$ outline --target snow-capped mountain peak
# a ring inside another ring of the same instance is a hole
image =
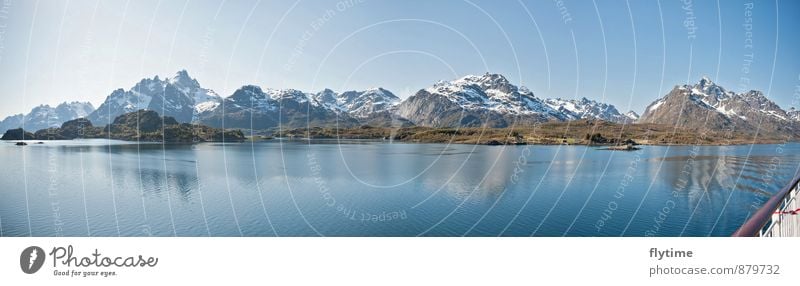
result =
[[[640,115],[634,111],[633,110],[626,112],[624,115],[630,119],[634,121],[639,119],[640,117]]]
[[[332,110],[337,113],[346,112],[342,108],[338,103],[338,98],[339,94],[334,91],[327,88],[317,93],[312,95],[313,103],[314,105],[323,107],[327,109]]]
[[[699,82],[698,83],[699,86],[703,87],[713,85],[715,85],[708,76],[702,76]]]
[[[376,113],[393,110],[394,107],[400,103],[400,99],[390,91],[380,87],[376,87],[361,91],[349,91],[337,93],[329,89],[324,90],[312,95],[313,100],[315,105],[325,108],[339,114],[346,113],[353,117],[360,118],[367,117],[374,113]]]
[[[254,85],[246,85],[236,90],[230,97],[225,99],[226,104],[230,105],[226,108],[231,108],[247,110],[272,110],[277,108],[277,104],[268,93],[262,90],[261,87]]]
[[[272,100],[279,101],[289,99],[296,101],[300,103],[304,103],[309,102],[311,97],[310,95],[299,90],[293,89],[273,89],[269,88],[264,91],[269,95]]]
[[[70,120],[85,117],[95,110],[90,102],[75,102],[64,102],[54,107],[44,104],[35,107],[27,114],[21,115],[10,116],[0,122],[0,132],[4,132],[9,129],[24,127],[27,131],[36,131],[47,128],[54,127],[59,127],[63,123]]]
[[[713,106],[717,105],[720,102],[732,98],[735,94],[734,92],[726,90],[725,88],[716,84],[706,76],[703,76],[695,85],[684,85],[679,89],[690,91],[692,96],[706,104]]]
[[[188,93],[196,89],[200,88],[200,84],[193,78],[191,78],[186,70],[180,70],[172,77],[167,80],[167,82],[176,86],[184,92]]]
[[[787,114],[791,120],[800,122],[800,110],[798,110],[793,107],[791,107],[787,112]]]
[[[442,94],[458,92],[468,88],[472,88],[476,87],[483,90],[492,90],[499,91],[503,93],[510,93],[517,92],[518,90],[517,86],[511,84],[503,75],[487,73],[481,76],[473,75],[468,75],[452,81],[445,81],[441,80],[425,90],[431,93],[438,93]]]
[[[626,122],[627,116],[620,113],[613,105],[602,103],[583,97],[579,99],[572,99],[568,100],[557,98],[546,99],[545,103],[552,108],[564,114],[568,120],[585,119],[598,119],[615,122]]]
[[[712,81],[707,77],[702,77],[697,84],[679,86],[663,97],[651,103],[639,121],[645,123],[663,123],[701,128],[727,128],[734,127],[738,129],[754,128],[758,127],[762,130],[771,131],[783,130],[790,127],[791,115],[758,91],[751,91],[740,93],[730,91]]]
[[[191,77],[186,70],[180,70],[173,76],[163,80],[157,76],[143,79],[129,90],[118,89],[111,93],[100,107],[88,117],[93,123],[100,125],[110,123],[116,116],[143,109],[154,110],[164,115],[173,117],[180,122],[191,122],[199,120],[201,114],[208,112],[216,108],[222,102],[222,98],[212,90],[201,87],[197,80]]]
[[[343,93],[337,100],[338,104],[342,109],[347,111],[350,115],[361,118],[370,116],[371,114],[386,111],[391,111],[400,103],[400,99],[390,91],[382,88],[371,88],[364,91],[352,91]]]
[[[440,81],[428,88],[423,90],[427,93],[444,97],[463,108],[467,110],[480,110],[484,109],[505,114],[539,114],[546,116],[558,117],[559,113],[544,103],[526,88],[520,88],[510,83],[503,75],[487,73],[481,76],[470,75],[451,81]]]
[[[87,117],[87,116],[96,109],[93,106],[90,102],[82,102],[74,101],[72,102],[64,102],[58,105],[55,109],[56,113],[61,117],[66,118],[70,118],[74,119]]]

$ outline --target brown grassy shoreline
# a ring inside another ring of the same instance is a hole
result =
[[[751,133],[733,130],[701,130],[657,124],[629,124],[625,125],[602,121],[581,120],[569,122],[549,122],[528,126],[518,126],[503,128],[485,128],[473,127],[451,128],[411,127],[390,128],[366,126],[347,128],[314,127],[271,131],[272,136],[288,138],[319,139],[357,139],[392,140],[404,142],[506,145],[532,144],[537,145],[596,145],[601,146],[622,145],[632,141],[642,145],[716,145],[771,144],[799,141],[798,135],[775,134],[763,133],[756,137]]]

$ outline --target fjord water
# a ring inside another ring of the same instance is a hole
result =
[[[646,146],[635,152],[610,151],[584,146],[499,146],[395,143],[366,141],[296,141],[280,140],[252,143],[212,143],[177,145],[147,144],[101,140],[52,141],[20,147],[10,143],[0,143],[0,236],[433,236],[727,236],[737,229],[760,205],[792,178],[800,163],[800,144],[723,146]]]

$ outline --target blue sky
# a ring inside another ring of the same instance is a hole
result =
[[[0,116],[24,112],[41,103],[54,104],[68,100],[90,101],[97,106],[116,88],[129,88],[143,77],[169,76],[184,68],[203,85],[226,97],[243,84],[253,84],[275,88],[293,88],[314,92],[327,87],[339,91],[382,86],[404,98],[438,81],[487,72],[504,74],[515,84],[527,86],[539,97],[588,98],[612,103],[622,111],[631,109],[640,112],[652,101],[668,92],[674,85],[697,81],[703,74],[734,91],[761,90],[785,109],[791,105],[795,86],[800,85],[800,34],[795,29],[800,26],[800,4],[796,1],[759,1],[748,8],[749,1],[472,1],[394,1],[370,0],[307,1],[46,1],[0,0],[0,91],[3,99]],[[749,34],[745,22],[753,21]],[[750,38],[753,47],[745,46]]]

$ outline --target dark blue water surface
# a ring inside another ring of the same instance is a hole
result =
[[[363,141],[274,141],[258,143],[208,143],[193,145],[136,144],[103,140],[51,141],[22,147],[0,142],[0,235],[5,236],[437,236],[728,236],[734,231],[764,202],[790,179],[800,165],[800,144],[724,146],[646,146],[634,152],[600,150],[583,146],[488,146],[433,144],[405,144]]]

